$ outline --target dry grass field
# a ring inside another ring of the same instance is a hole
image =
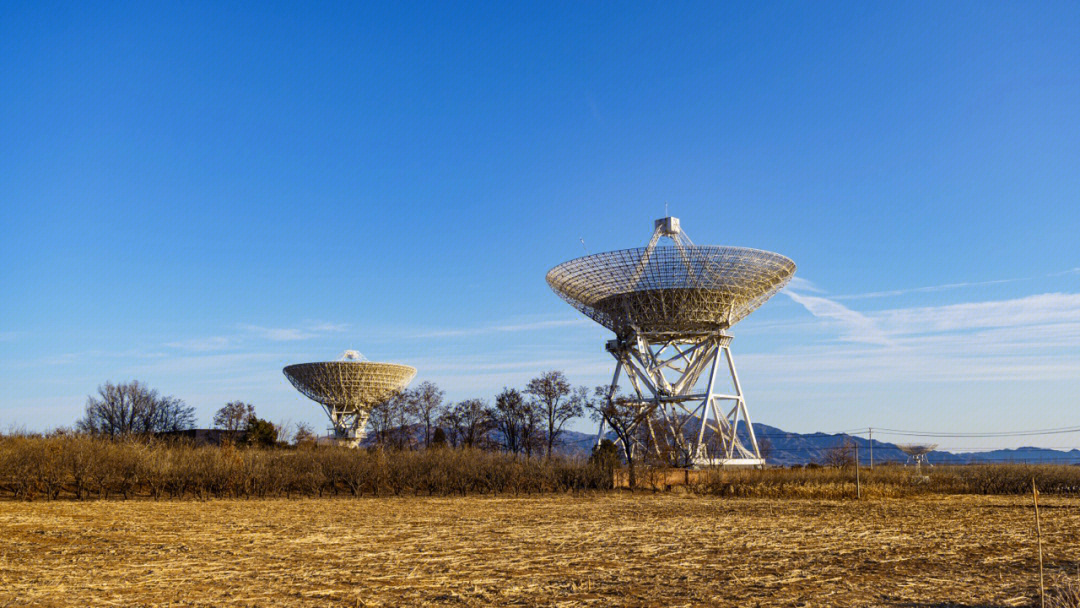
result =
[[[724,499],[675,494],[599,494],[584,496],[347,499],[171,501],[0,502],[0,606],[314,606],[499,605],[522,606],[1031,606],[1037,593],[1037,562],[1030,498],[958,496],[865,501]],[[1075,570],[1080,557],[1080,500],[1046,497],[1042,519],[1049,571]]]

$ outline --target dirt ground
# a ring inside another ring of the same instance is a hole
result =
[[[410,498],[176,502],[131,501],[0,503],[0,607],[89,605],[146,606],[328,606],[501,605],[524,606],[1031,606],[1038,587],[1036,543],[1030,499],[962,496],[862,502],[704,498],[691,496],[611,493],[584,497],[494,498]],[[1080,560],[1080,500],[1044,497],[1042,515],[1048,571],[1075,571]]]

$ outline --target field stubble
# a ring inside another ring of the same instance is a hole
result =
[[[1004,606],[1031,605],[1037,591],[1037,560],[1030,500],[1019,497],[951,496],[868,501],[722,499],[689,495],[601,493],[584,496],[549,495],[535,498],[400,498],[194,501],[0,502],[0,606],[132,605],[197,606],[595,605],[600,606]],[[1080,499],[1045,497],[1043,525],[1049,571],[1073,570],[1080,555]]]

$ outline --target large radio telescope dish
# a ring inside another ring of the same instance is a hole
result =
[[[562,263],[548,271],[546,281],[559,296],[588,317],[614,332],[617,338],[607,343],[607,349],[617,361],[607,401],[615,404],[621,375],[625,371],[638,409],[631,427],[620,435],[636,435],[639,424],[648,428],[643,432],[650,440],[630,440],[644,449],[650,442],[659,457],[673,458],[661,454],[656,436],[669,437],[676,466],[764,466],[730,350],[731,336],[725,332],[780,290],[793,276],[796,264],[780,254],[750,248],[695,245],[681,230],[679,218],[667,217],[657,220],[648,246],[589,255]],[[732,389],[724,393],[716,384],[717,378],[729,372]],[[597,443],[603,439],[608,419],[601,420]],[[671,239],[671,246],[657,246],[661,238]]]
[[[631,333],[678,334],[723,330],[732,326],[755,310],[776,293],[792,278],[796,267],[792,260],[779,254],[750,248],[694,245],[680,229],[678,218],[664,218],[656,222],[656,230],[648,246],[589,255],[560,264],[547,273],[546,280],[557,294],[587,316],[621,336]],[[675,246],[657,247],[660,236],[669,237]]]
[[[346,351],[338,361],[305,363],[290,365],[283,369],[285,376],[302,394],[324,406],[332,421],[337,439],[353,447],[359,444],[364,435],[364,428],[370,414],[371,407],[387,399],[408,385],[418,371],[414,368],[406,365],[366,361],[357,351]]]

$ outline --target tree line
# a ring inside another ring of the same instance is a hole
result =
[[[113,439],[59,430],[48,435],[9,434],[0,438],[0,499],[33,500],[134,498],[153,499],[278,498],[341,496],[411,496],[512,495],[593,491],[632,486],[613,449],[599,449],[590,458],[525,458],[506,452],[433,444],[428,450],[349,449],[344,447],[307,444],[289,449],[244,448],[230,443],[219,446],[198,446],[189,441],[137,438]],[[861,472],[862,497],[891,498],[922,494],[1029,494],[1033,478],[1040,492],[1067,495],[1080,494],[1080,467],[1057,465],[941,465],[926,477],[902,466],[883,466]],[[855,499],[857,495],[856,471],[833,467],[753,470],[709,469],[694,471],[647,464],[641,466],[639,487],[657,492],[677,489],[696,494],[731,497]]]
[[[586,408],[591,406],[588,389],[584,387],[573,388],[562,371],[548,371],[529,381],[523,390],[504,388],[490,405],[481,399],[468,399],[455,403],[446,402],[442,391],[434,383],[425,381],[414,388],[404,390],[372,408],[368,424],[368,430],[373,444],[397,449],[428,448],[438,444],[465,448],[498,449],[513,454],[551,458],[568,422],[574,418],[582,416]]]
[[[444,391],[429,380],[399,392],[371,408],[366,427],[365,445],[396,451],[447,447],[500,451],[516,456],[552,458],[570,420],[587,415],[595,422],[603,421],[614,441],[603,441],[604,458],[614,458],[627,466],[630,486],[637,485],[637,467],[691,467],[692,457],[687,448],[696,430],[688,424],[676,429],[660,418],[659,409],[643,407],[641,400],[612,390],[612,386],[573,387],[562,371],[547,371],[528,381],[522,389],[504,387],[490,403],[478,398],[447,402]],[[164,396],[138,382],[116,385],[107,382],[87,401],[85,415],[74,425],[77,431],[108,438],[163,436],[194,427],[194,410],[176,397]],[[212,422],[229,444],[255,446],[306,445],[319,441],[312,428],[304,423],[289,429],[258,417],[252,404],[234,400],[216,411]],[[721,438],[711,432],[704,437],[715,451]],[[767,451],[767,441],[760,445]]]
[[[444,446],[491,450],[496,448],[514,455],[552,457],[568,422],[593,408],[587,387],[573,388],[562,371],[547,371],[529,381],[523,389],[504,388],[490,405],[482,399],[468,399],[455,403],[445,401],[445,392],[434,383],[426,381],[413,388],[401,391],[371,409],[367,427],[369,444],[399,450]],[[193,429],[195,422],[194,409],[175,397],[162,395],[137,381],[125,384],[105,383],[88,399],[83,417],[76,421],[74,430],[97,437],[118,438],[158,436]],[[213,424],[229,443],[272,447],[281,443],[302,444],[314,442],[318,439],[311,426],[300,424],[289,430],[258,417],[252,404],[234,400],[221,408],[213,415]]]
[[[0,436],[0,498],[30,500],[135,498],[180,499],[358,496],[505,494],[511,495],[590,490],[612,488],[615,464],[594,459],[522,458],[503,452],[464,448],[435,447],[425,450],[348,449],[344,447],[307,445],[291,449],[246,449],[228,442],[222,446],[196,445],[189,441],[150,439],[114,439],[61,431],[46,436],[18,435]]]
[[[504,388],[490,405],[476,398],[450,404],[437,386],[426,381],[374,407],[369,425],[371,440],[364,450],[321,444],[310,429],[302,425],[291,430],[259,418],[253,405],[238,401],[228,403],[214,414],[214,424],[225,439],[221,446],[199,445],[175,432],[193,428],[195,411],[177,398],[162,395],[137,382],[118,385],[106,383],[87,402],[85,414],[71,429],[60,429],[44,435],[16,433],[0,436],[0,498],[28,499],[137,497],[158,498],[198,498],[253,497],[513,494],[645,487],[658,492],[678,486],[695,493],[729,496],[846,498],[855,491],[857,478],[851,444],[842,444],[827,454],[824,467],[797,469],[691,471],[683,467],[677,440],[667,436],[658,424],[650,432],[639,401],[616,394],[607,399],[611,387],[572,388],[561,372],[547,372],[530,381],[523,390]],[[901,496],[917,493],[1013,493],[1029,491],[1033,476],[1041,491],[1065,494],[1080,493],[1080,468],[1063,466],[986,465],[935,467],[932,476],[914,475],[904,468],[883,466],[862,473],[863,496]],[[585,413],[604,420],[621,442],[604,441],[586,458],[566,457],[554,449],[567,421]]]
[[[616,466],[626,465],[629,486],[637,486],[639,465],[654,470],[670,467],[685,468],[693,464],[686,446],[696,429],[686,425],[681,434],[658,417],[657,410],[642,406],[640,400],[614,392],[611,386],[573,387],[562,371],[547,371],[530,380],[523,389],[503,388],[491,403],[475,398],[452,403],[435,383],[425,382],[400,392],[370,409],[365,446],[395,452],[446,447],[471,450],[500,451],[515,457],[552,459],[568,421],[587,414],[596,422],[603,421],[614,441],[604,441],[592,455]],[[84,414],[72,431],[107,440],[172,437],[195,426],[194,409],[176,397],[165,396],[137,381],[124,384],[104,383],[87,401]],[[226,403],[212,418],[223,442],[235,446],[281,447],[314,446],[320,442],[311,426],[275,424],[256,415],[255,406],[241,401]],[[822,464],[844,468],[854,460],[852,446],[845,445],[829,451]],[[704,437],[715,451],[719,437],[709,433]],[[769,451],[768,441],[761,439],[762,456]]]

